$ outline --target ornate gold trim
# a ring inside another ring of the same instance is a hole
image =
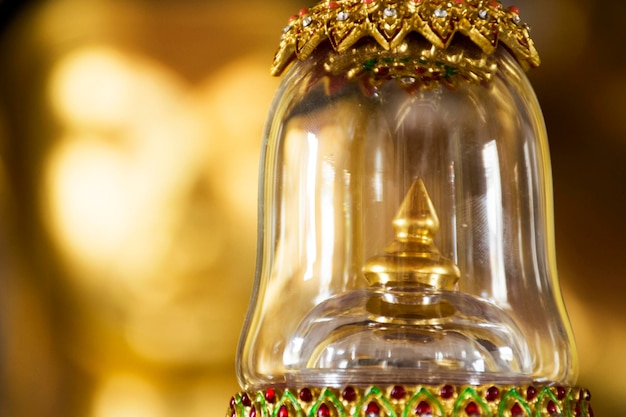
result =
[[[492,56],[485,56],[474,58],[462,50],[455,53],[431,46],[423,49],[418,46],[409,47],[403,43],[399,48],[389,51],[380,51],[376,44],[362,45],[353,53],[348,54],[330,53],[324,64],[325,71],[334,75],[344,75],[350,80],[364,77],[372,86],[377,87],[392,77],[402,86],[408,90],[425,89],[433,89],[443,84],[456,89],[462,83],[486,84],[493,78],[497,70],[496,58]]]
[[[558,416],[581,417],[593,417],[593,411],[590,404],[591,394],[587,389],[556,386],[516,386],[491,384],[478,386],[457,386],[445,385],[394,385],[383,387],[372,386],[365,388],[348,386],[341,389],[307,387],[283,389],[269,388],[263,391],[241,392],[232,397],[225,417],[414,417],[554,417]]]
[[[522,23],[517,7],[504,8],[499,1],[491,0],[323,0],[309,9],[302,9],[297,16],[293,16],[283,32],[282,39],[271,70],[273,75],[280,75],[294,59],[305,60],[322,42],[327,41],[337,53],[345,53],[360,40],[366,38],[373,39],[382,52],[399,48],[410,33],[419,33],[437,49],[446,49],[457,32],[467,37],[486,54],[493,54],[501,41],[508,48],[525,69],[538,66],[541,62],[531,39],[528,26]]]

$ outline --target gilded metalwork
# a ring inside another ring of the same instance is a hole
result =
[[[348,79],[356,79],[365,76],[367,81],[375,87],[391,78],[395,78],[404,87],[408,89],[433,89],[442,84],[455,88],[461,83],[488,83],[493,77],[497,70],[496,57],[489,55],[474,56],[466,50],[460,49],[453,51],[440,49],[432,45],[422,46],[405,42],[398,47],[388,51],[380,51],[379,45],[371,44],[363,45],[343,54],[335,52],[329,53],[324,66],[327,72],[336,75],[345,74]]]
[[[524,68],[536,67],[541,63],[531,38],[528,26],[522,23],[517,7],[504,8],[498,0],[454,0],[450,1],[432,0],[323,0],[309,9],[302,9],[298,16],[293,17],[284,31],[272,68],[272,75],[280,75],[294,59],[304,60],[312,54],[324,41],[328,41],[334,51],[343,53],[358,45],[361,40],[372,39],[380,51],[391,51],[401,47],[411,33],[421,34],[436,49],[447,50],[457,33],[466,37],[486,54],[492,55],[500,42],[509,49]]]
[[[269,388],[263,391],[241,392],[233,396],[225,417],[406,417],[410,416],[427,417],[553,417],[557,416],[592,417],[593,413],[590,402],[591,396],[588,390],[579,388],[555,386],[471,385],[456,386],[443,384],[439,385],[390,386],[350,387],[339,388],[327,387],[323,388],[311,387],[280,389]]]
[[[387,248],[385,254],[373,257],[365,265],[363,269],[364,275],[371,286],[379,286],[385,289],[385,294],[378,294],[371,296],[367,303],[366,308],[374,322],[417,325],[434,324],[444,324],[455,312],[454,306],[447,301],[433,300],[411,290],[444,291],[455,291],[460,275],[460,270],[453,261],[441,255],[433,240],[439,228],[439,220],[422,179],[417,178],[409,189],[392,223],[396,234],[395,239]]]
[[[460,275],[460,271],[453,261],[442,256],[432,240],[439,229],[439,220],[422,179],[417,179],[410,188],[393,222],[396,238],[388,247],[384,255],[374,257],[367,262],[364,268],[364,274],[370,285],[381,285],[385,287],[402,286],[420,286],[434,290],[454,290]]]

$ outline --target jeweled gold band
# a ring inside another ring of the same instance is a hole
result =
[[[279,49],[276,54],[271,74],[280,75],[295,58],[305,60],[323,41],[328,41],[334,50],[341,53],[351,48],[361,39],[370,38],[383,50],[392,50],[401,45],[409,33],[418,33],[428,40],[434,47],[444,49],[451,43],[456,33],[466,36],[486,54],[494,53],[500,41],[507,46],[523,67],[537,67],[541,62],[531,39],[528,26],[522,23],[517,7],[504,8],[500,1],[488,0],[324,0],[309,9],[302,9],[297,16],[293,16],[284,30]]]
[[[445,385],[419,385],[415,386],[397,385],[382,387],[374,386],[363,388],[348,386],[342,389],[305,387],[294,389],[276,389],[270,388],[263,391],[241,392],[232,397],[226,415],[228,417],[405,417],[413,416],[430,417],[594,417],[590,403],[591,395],[587,389],[556,386],[505,386],[501,385],[459,386],[443,384]]]
[[[348,80],[357,79],[363,79],[372,85],[377,86],[391,79],[395,79],[404,87],[410,90],[419,88],[430,89],[444,85],[455,88],[462,83],[484,84],[490,82],[497,70],[496,59],[492,56],[479,57],[475,58],[460,50],[454,52],[441,50],[434,47],[422,47],[415,45],[401,47],[391,51],[377,51],[374,44],[366,44],[354,49],[356,53],[350,54],[330,53],[325,61],[324,68],[328,73],[335,75],[345,75]]]

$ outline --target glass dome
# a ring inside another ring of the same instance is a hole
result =
[[[270,110],[264,140],[261,175],[257,272],[251,305],[240,341],[237,363],[239,381],[245,392],[232,397],[228,417],[258,415],[336,417],[353,416],[384,417],[416,415],[446,417],[592,415],[589,391],[574,388],[578,370],[574,341],[559,289],[554,250],[551,177],[546,130],[539,105],[524,71],[540,61],[516,7],[504,8],[499,1],[471,0],[323,0],[311,9],[302,9],[285,28],[272,70],[275,76],[287,71]]]
[[[521,66],[505,47],[490,56],[460,36],[445,51],[450,56],[464,54],[463,64],[442,63],[428,52],[433,50],[427,41],[416,36],[407,41],[406,53],[394,57],[370,53],[366,41],[345,59],[322,45],[306,60],[296,62],[286,74],[269,115],[262,164],[258,265],[255,289],[238,356],[238,376],[243,387],[253,389],[288,385],[338,386],[376,383],[450,383],[574,384],[578,374],[573,338],[559,290],[554,251],[551,178],[546,132],[538,102]],[[397,63],[418,64],[417,75],[408,76]],[[343,69],[334,73],[328,70],[328,62]],[[344,75],[352,70],[362,72],[354,79]],[[352,61],[369,64],[351,68]]]

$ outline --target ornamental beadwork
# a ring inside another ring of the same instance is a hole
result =
[[[360,388],[349,386],[342,389],[330,388],[270,389],[254,392],[242,392],[232,397],[225,417],[407,417],[412,416],[427,417],[593,417],[593,411],[590,404],[591,396],[589,390],[577,388],[525,386],[521,387],[492,385],[476,386],[454,386],[450,385],[428,386],[397,386]]]
[[[481,84],[489,82],[497,71],[496,57],[490,56],[472,57],[463,50],[459,50],[454,53],[431,46],[424,48],[414,45],[410,48],[404,47],[396,51],[377,51],[375,45],[361,46],[358,54],[350,54],[330,53],[324,65],[324,70],[331,74],[336,75],[345,74],[347,79],[358,79],[377,87],[392,77],[403,87],[409,89],[433,89],[442,84],[454,88],[465,82]]]
[[[350,0],[334,1],[324,0],[309,9],[302,9],[297,16],[293,16],[284,30],[281,42],[272,67],[272,75],[280,75],[294,59],[305,60],[326,40],[335,52],[342,54],[356,46],[358,41],[369,39],[381,51],[398,52],[405,48],[409,33],[421,34],[435,50],[445,50],[451,43],[457,32],[466,37],[486,54],[493,54],[500,42],[505,45],[525,69],[538,66],[540,59],[531,39],[528,26],[522,23],[517,7],[504,8],[499,1],[471,0]],[[491,73],[491,68],[479,65],[471,72],[479,72],[482,79]],[[337,71],[331,59],[327,64],[333,73]],[[456,58],[457,63],[465,61],[467,57]],[[406,75],[392,73],[396,79]],[[465,62],[464,67],[472,66],[472,62]]]

